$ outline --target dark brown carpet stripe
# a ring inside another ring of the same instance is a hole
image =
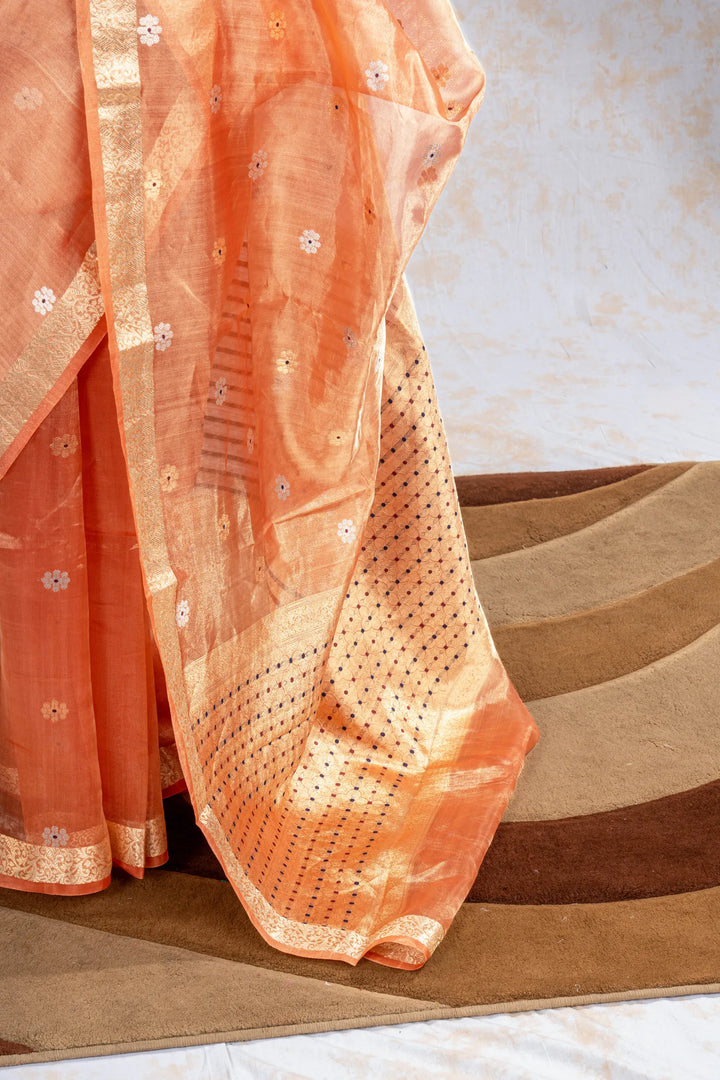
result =
[[[525,472],[462,476],[454,478],[461,506],[481,506],[528,499],[549,498],[571,494],[618,481],[643,470],[653,468],[652,464],[633,465],[584,470],[565,470],[550,472]]]
[[[697,789],[621,809],[571,818],[546,821],[500,823],[467,901],[521,904],[596,903],[668,895],[720,886],[720,864],[717,831],[720,820],[720,780]]]

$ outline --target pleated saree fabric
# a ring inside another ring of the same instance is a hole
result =
[[[113,863],[138,876],[167,859],[162,797],[187,786],[198,822],[256,928],[275,947],[301,955],[416,968],[429,958],[468,892],[538,732],[497,655],[475,591],[428,360],[404,276],[406,264],[459,154],[485,88],[484,70],[464,40],[447,0],[181,0],[137,5],[129,0],[13,1],[4,18],[1,84],[3,322],[0,393],[0,642],[0,885],[56,893],[87,893],[107,886]]]

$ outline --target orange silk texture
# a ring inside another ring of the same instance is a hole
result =
[[[50,892],[88,892],[106,887],[113,862],[138,875],[167,859],[162,797],[187,785],[198,821],[257,930],[275,947],[301,955],[419,968],[437,947],[473,881],[539,730],[507,677],[477,601],[432,376],[403,273],[485,93],[484,70],[464,41],[447,0],[188,0],[183,4],[88,0],[62,6],[40,0],[16,7],[3,29],[7,60],[1,78],[6,168],[3,245],[8,313],[0,360],[0,558],[2,562],[0,738],[0,885]]]

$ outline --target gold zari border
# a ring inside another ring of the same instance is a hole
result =
[[[52,884],[71,885],[88,884],[103,881],[111,873],[111,856],[110,845],[107,839],[98,844],[84,847],[63,847],[41,846],[0,834],[0,861],[4,876],[22,881]]]

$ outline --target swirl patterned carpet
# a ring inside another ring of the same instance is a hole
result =
[[[682,462],[576,472],[465,477],[457,480],[478,591],[503,662],[541,728],[542,740],[527,759],[519,783],[471,891],[446,939],[425,968],[410,974],[363,961],[356,967],[294,958],[269,948],[254,931],[197,828],[182,795],[166,800],[172,862],[137,881],[118,871],[109,890],[93,897],[62,898],[0,890],[0,919],[4,959],[0,972],[0,1063],[7,1064],[418,1020],[720,989],[720,733],[718,722],[720,639],[720,462]]]

